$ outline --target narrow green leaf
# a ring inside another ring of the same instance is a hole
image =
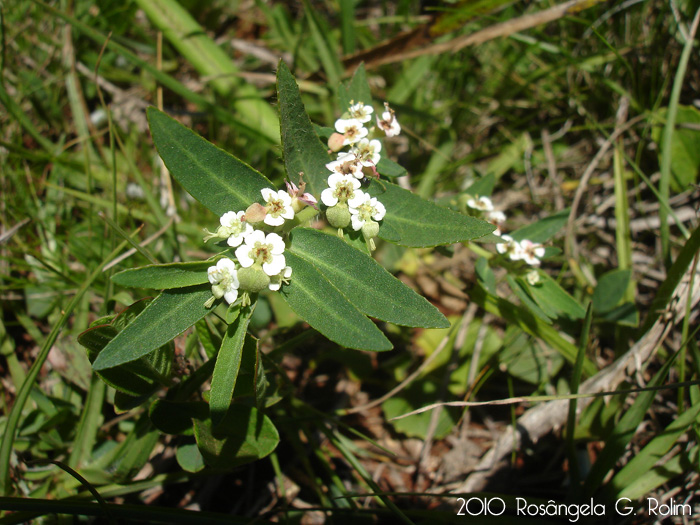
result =
[[[211,420],[215,428],[222,421],[230,406],[240,367],[245,337],[252,313],[255,305],[243,308],[233,324],[229,325],[223,340],[217,357],[211,384],[210,401]]]
[[[585,315],[585,309],[555,281],[544,272],[540,272],[540,281],[535,285],[531,285],[523,280],[520,281],[527,289],[529,293],[548,317],[559,317],[563,315],[572,319],[582,319]]]
[[[313,41],[316,48],[317,54],[322,64],[328,80],[331,85],[337,85],[341,77],[343,68],[336,49],[336,43],[328,26],[322,18],[318,16],[314,8],[308,0],[303,0],[305,16],[305,20],[308,24]]]
[[[205,466],[203,457],[197,446],[196,442],[192,436],[187,438],[179,438],[182,440],[177,444],[176,458],[178,463],[186,472],[190,472],[192,473],[201,471]]]
[[[167,115],[153,107],[148,107],[147,114],[150,128],[154,143],[161,157],[175,179],[197,200],[218,216],[230,211],[243,211],[253,202],[262,201],[260,190],[264,188],[274,188],[266,177],[232,155],[214,145]]]
[[[213,430],[210,420],[194,420],[195,435],[199,449],[207,464],[216,468],[228,470],[236,466],[257,460],[270,454],[276,447],[279,442],[279,435],[277,430],[270,419],[255,408],[243,405],[232,405],[224,421]]]
[[[577,406],[577,399],[571,399],[569,403],[569,408],[567,417],[566,436],[566,441],[567,451],[569,458],[572,481],[570,488],[570,494],[575,497],[577,494],[580,484],[580,474],[577,455],[576,452],[575,437]],[[583,365],[586,352],[589,342],[589,337],[593,316],[593,306],[589,302],[587,309],[582,331],[579,341],[579,348],[573,372],[570,388],[570,393],[574,394],[578,394],[581,379],[583,372]]]
[[[355,249],[337,237],[313,229],[297,228],[292,232],[289,250],[311,263],[358,309],[364,314],[400,325],[430,328],[445,328],[450,326],[449,321],[429,302],[393,276],[373,259]]]
[[[372,181],[368,192],[386,207],[386,215],[380,224],[379,237],[403,246],[416,247],[428,247],[456,243],[481,237],[493,231],[495,227],[487,222],[443,208],[391,183]]]
[[[481,286],[477,285],[469,292],[470,299],[489,312],[501,317],[510,324],[517,326],[530,335],[540,338],[557,351],[570,363],[575,363],[578,351],[576,347],[560,335],[557,329],[548,325],[536,317],[526,309],[515,305],[506,300],[487,293]],[[597,372],[596,366],[590,359],[586,358],[583,367],[584,373],[590,377]]]
[[[469,195],[473,197],[482,196],[490,197],[492,195],[495,185],[496,180],[493,173],[489,173],[476,181],[463,192],[465,195]]]
[[[93,364],[93,370],[101,370],[117,366],[121,364],[133,361],[149,353],[170,341],[193,325],[211,311],[203,305],[211,296],[211,287],[206,285],[182,289],[166,290],[150,303],[137,319],[114,337],[99,355]]]
[[[687,127],[674,126],[672,133],[672,137],[670,141],[670,169],[673,176],[671,183],[673,190],[678,192],[683,191],[691,184],[697,181],[700,174],[700,133],[696,126],[700,125],[700,111],[692,106],[678,105],[676,115],[676,124],[691,124]],[[652,135],[654,140],[664,146],[667,142],[661,142],[661,127],[656,127]],[[656,118],[662,122],[667,118],[667,108],[661,108],[656,113]],[[662,160],[666,152],[662,148],[659,152]]]
[[[594,310],[598,313],[605,313],[610,311],[617,306],[625,294],[629,284],[631,276],[631,270],[617,269],[606,273],[601,276],[595,289],[592,298]]]
[[[343,55],[351,54],[355,52],[355,30],[354,26],[355,14],[355,0],[340,0],[341,35],[342,37]]]
[[[548,324],[552,324],[552,317],[556,317],[553,313],[551,318],[546,312],[541,309],[528,292],[528,285],[520,278],[517,279],[507,273],[506,279],[511,289],[520,300],[523,305],[542,321]],[[492,294],[496,295],[496,292],[489,290]]]
[[[539,220],[533,223],[518,229],[509,234],[514,240],[519,241],[526,239],[536,243],[544,243],[551,239],[567,222],[570,211],[568,208],[557,213]]]
[[[624,452],[626,447],[636,432],[637,428],[647,414],[657,392],[651,390],[639,393],[631,407],[626,410],[606,441],[605,447],[598,456],[587,477],[583,489],[583,499],[588,498],[599,488],[606,475],[615,465]],[[675,353],[672,358],[668,359],[647,385],[649,387],[661,385],[667,376],[670,368],[679,353]]]
[[[475,268],[476,274],[482,286],[490,293],[496,295],[496,280],[494,272],[490,267],[487,259],[482,256],[476,261]]]
[[[339,85],[338,92],[338,97],[339,109],[341,114],[347,111],[351,104],[361,102],[368,106],[373,104],[371,92],[367,79],[364,63],[361,63],[357,68],[349,81]]]
[[[110,280],[121,286],[154,289],[160,290],[164,289],[181,288],[202,284],[208,282],[207,269],[214,264],[210,261],[198,261],[194,262],[148,265],[143,267],[126,270],[113,275]]]
[[[654,492],[657,488],[677,477],[697,469],[700,447],[696,445],[686,451],[682,450],[677,454],[660,465],[653,466],[644,476],[636,478],[620,492],[620,497],[625,497],[630,498],[633,502],[639,500]]]
[[[700,405],[696,404],[691,406],[654,438],[639,452],[614,476],[609,485],[610,489],[616,497],[620,497],[635,480],[646,476],[653,467],[676,443],[679,437],[688,430],[696,422],[700,413]]]
[[[287,264],[294,270],[289,284],[283,287],[281,291],[282,295],[294,312],[326,337],[342,346],[361,350],[382,351],[391,349],[392,345],[380,330],[366,317],[358,311],[338,289],[334,287],[314,265],[292,252],[286,251]]]
[[[640,336],[647,332],[658,318],[661,316],[667,307],[675,289],[683,277],[687,268],[694,258],[700,249],[700,227],[697,227],[685,244],[671,267],[668,271],[666,279],[659,288],[649,310],[649,313],[639,333]]]
[[[280,61],[277,74],[277,88],[284,162],[288,176],[291,180],[296,181],[300,172],[304,172],[304,180],[307,184],[307,190],[319,199],[321,191],[327,187],[327,179],[329,172],[325,165],[331,161],[326,148],[318,138],[307,114],[300,96],[298,85],[285,63]]]
[[[406,175],[408,171],[400,165],[388,158],[382,157],[376,166],[377,171],[382,175],[390,178],[394,178]]]

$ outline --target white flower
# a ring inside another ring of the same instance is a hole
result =
[[[535,266],[541,265],[539,258],[543,257],[545,253],[544,247],[540,244],[534,243],[529,240],[525,239],[519,242],[521,253],[520,258],[525,261],[528,265]]]
[[[488,217],[488,221],[492,224],[497,225],[501,224],[505,222],[506,218],[505,214],[501,211],[494,211],[496,210],[489,212],[487,216]]]
[[[235,254],[242,267],[247,268],[255,264],[261,265],[264,272],[269,276],[273,276],[278,274],[285,269],[286,263],[284,255],[285,245],[283,240],[277,233],[270,233],[266,235],[263,231],[257,230],[245,237],[245,244],[240,246],[235,250]]]
[[[228,235],[227,244],[232,247],[237,247],[242,243],[245,236],[251,233],[253,229],[251,225],[245,221],[241,220],[245,213],[244,211],[235,212],[231,211],[224,214],[220,219],[221,228],[219,231]]]
[[[348,202],[350,206],[361,196],[365,194],[359,189],[361,185],[359,180],[349,175],[343,175],[338,173],[334,173],[329,176],[328,181],[329,187],[321,192],[321,200],[326,206],[330,207],[334,206],[339,202]]]
[[[395,136],[400,134],[401,128],[395,116],[395,112],[389,107],[388,103],[385,103],[386,111],[383,112],[381,119],[377,116],[376,120],[377,122],[377,126],[385,132],[386,136],[390,137]]]
[[[496,248],[499,254],[507,254],[511,260],[520,260],[522,257],[522,249],[519,243],[513,240],[510,236],[506,235],[502,235],[501,239],[505,241],[505,242],[497,244]]]
[[[484,196],[480,197],[477,196],[477,198],[471,198],[467,201],[467,205],[471,208],[479,210],[485,212],[493,212],[494,208],[492,202],[490,198]]]
[[[343,134],[344,138],[343,145],[349,145],[357,142],[368,134],[368,130],[364,128],[361,121],[356,119],[350,118],[352,119],[338,119],[335,123],[335,128],[337,132]]]
[[[292,267],[286,266],[281,273],[270,278],[270,283],[268,286],[269,290],[274,291],[278,291],[283,283],[287,284],[290,277],[292,273]]]
[[[364,138],[355,145],[351,151],[363,166],[375,166],[379,161],[381,157],[380,153],[381,149],[381,142],[375,139],[371,141],[365,138]]]
[[[355,231],[361,230],[366,222],[382,220],[386,212],[384,205],[375,198],[364,192],[361,197],[352,203],[348,202],[351,215],[352,227]]]
[[[354,104],[353,105],[351,101],[351,105],[348,110],[349,114],[351,118],[359,120],[361,123],[365,123],[371,120],[371,115],[373,112],[373,108],[361,102]]]
[[[224,214],[220,219],[220,225],[214,234],[206,229],[204,230],[207,234],[204,238],[204,243],[213,238],[226,239],[229,246],[234,247],[240,245],[243,240],[244,236],[253,231],[253,227],[244,220],[245,211],[235,212],[231,211]]]
[[[539,273],[535,270],[530,270],[526,275],[526,279],[528,283],[532,286],[534,286],[539,283],[540,279]]]
[[[212,293],[217,300],[223,296],[227,303],[231,304],[237,300],[239,284],[235,262],[228,258],[223,258],[218,261],[216,265],[208,268],[207,273],[209,282],[212,284]]]
[[[264,219],[264,223],[273,226],[279,226],[283,224],[286,218],[288,220],[294,218],[294,211],[292,207],[292,200],[289,194],[283,190],[276,191],[269,188],[264,188],[260,191],[266,203],[266,214]]]
[[[332,172],[344,175],[351,175],[359,179],[365,178],[362,170],[362,166],[356,156],[352,152],[339,153],[337,160],[331,162],[325,165]]]

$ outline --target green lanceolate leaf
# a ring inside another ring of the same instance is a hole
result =
[[[194,427],[197,444],[207,464],[214,467],[228,469],[262,458],[270,454],[276,447],[279,442],[279,433],[269,418],[255,408],[243,405],[232,405],[224,421],[213,430],[210,420],[194,420]]]
[[[352,103],[362,102],[366,105],[372,105],[372,98],[371,93],[367,79],[364,64],[362,62],[355,71],[351,80],[340,85],[338,89],[338,101],[341,114],[346,111]]]
[[[473,197],[480,196],[490,197],[492,195],[495,185],[496,180],[493,173],[489,173],[476,181],[462,193]]]
[[[619,497],[626,494],[627,489],[635,480],[645,477],[649,472],[678,441],[681,435],[687,431],[697,421],[700,410],[700,405],[693,405],[685,411],[654,438],[619,471],[609,483],[608,489],[614,496]]]
[[[138,317],[115,337],[110,342],[99,355],[93,364],[95,371],[114,367],[140,358],[170,341],[193,325],[211,311],[203,305],[211,296],[211,287],[206,285],[182,289],[166,290],[150,303]]]
[[[568,208],[557,213],[544,218],[536,222],[515,230],[510,235],[514,240],[519,241],[526,239],[536,243],[544,243],[553,237],[567,222],[570,211]]]
[[[307,114],[300,96],[298,85],[284,62],[280,61],[277,74],[277,87],[280,116],[280,121],[284,160],[287,173],[292,181],[296,181],[300,172],[304,172],[304,180],[307,184],[307,190],[319,199],[321,191],[327,187],[327,179],[329,172],[325,165],[331,161],[326,148],[318,138]]]
[[[243,349],[246,333],[254,307],[245,307],[233,323],[228,326],[217,357],[211,384],[210,407],[212,424],[216,427],[223,419],[227,412],[231,403],[242,360]]]
[[[382,157],[376,166],[377,171],[382,175],[392,178],[399,177],[407,174],[407,170],[398,164],[391,160],[385,157]]]
[[[370,320],[357,310],[339,290],[330,283],[327,279],[312,263],[290,251],[285,252],[286,261],[293,271],[290,283],[282,288],[282,295],[294,312],[329,339],[342,346],[361,350],[382,351],[391,349],[392,345],[380,330]]]
[[[481,237],[493,231],[495,227],[487,222],[460,214],[423,199],[391,183],[373,181],[368,191],[386,207],[386,215],[380,224],[379,237],[403,246],[416,247],[426,247],[450,244]]]
[[[520,284],[525,287],[537,304],[547,316],[554,318],[565,316],[571,319],[582,319],[585,315],[585,309],[555,281],[544,272],[539,272],[540,278],[539,282],[535,285],[531,285],[524,280],[520,279]]]
[[[364,314],[400,325],[430,328],[445,328],[450,326],[449,321],[429,302],[393,276],[373,259],[355,249],[337,237],[308,228],[297,228],[292,232],[290,250],[312,264],[358,309]]]
[[[114,368],[97,372],[101,379],[120,393],[132,398],[137,407],[163,385],[167,383],[172,361],[173,350],[172,345],[165,344],[150,354],[133,361]],[[108,322],[100,324],[94,324],[78,336],[78,342],[87,349],[88,358],[92,364],[108,344],[146,308],[149,300],[141,300],[129,307],[118,315],[100,319]]]
[[[601,276],[592,297],[593,309],[598,313],[605,313],[610,311],[618,305],[624,296],[629,284],[631,276],[631,270],[621,269],[617,269],[606,273]]]
[[[126,270],[113,275],[111,279],[114,283],[122,286],[163,290],[162,289],[182,288],[202,284],[208,282],[207,269],[214,264],[210,261],[196,261],[198,262],[175,263],[155,265],[150,265],[138,268]]]
[[[217,147],[156,108],[150,107],[147,112],[151,133],[158,152],[173,176],[192,196],[218,216],[230,211],[244,211],[253,202],[262,201],[261,188],[274,188],[266,177],[232,155]]]

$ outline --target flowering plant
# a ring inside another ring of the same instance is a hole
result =
[[[432,304],[390,274],[370,256],[378,239],[410,247],[428,247],[470,240],[489,234],[495,227],[488,222],[435,205],[389,181],[406,171],[382,155],[382,137],[392,137],[401,131],[394,111],[387,105],[374,121],[372,100],[362,66],[347,84],[338,87],[343,114],[332,129],[314,126],[305,112],[296,82],[284,63],[280,63],[277,78],[283,157],[288,179],[285,190],[275,188],[267,177],[152,107],[147,113],[154,142],[169,171],[191,195],[215,214],[221,226],[213,233],[205,229],[205,241],[221,249],[208,260],[155,265],[121,271],[112,278],[116,285],[163,290],[145,307],[142,301],[127,315],[98,321],[79,340],[89,349],[93,367],[119,394],[114,403],[123,410],[147,401],[157,389],[168,387],[165,398],[152,401],[149,412],[152,423],[163,432],[179,434],[193,428],[201,463],[218,464],[225,457],[231,466],[270,454],[279,439],[272,421],[265,415],[265,407],[274,402],[274,396],[266,396],[266,382],[256,339],[247,332],[260,293],[276,293],[307,324],[341,347],[372,351],[389,351],[393,346],[371,318],[406,326],[438,328],[450,326],[447,320]],[[211,343],[210,360],[195,371],[171,366],[173,350],[172,340],[194,325]],[[219,309],[226,326],[220,342],[204,318]],[[226,445],[234,439],[249,444],[256,451],[247,455]],[[211,376],[211,389],[198,392]],[[245,415],[246,426],[231,424]],[[329,232],[315,219],[325,217]]]

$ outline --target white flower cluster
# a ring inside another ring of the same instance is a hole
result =
[[[377,177],[376,166],[381,158],[381,142],[373,138],[379,129],[388,137],[398,135],[401,129],[393,110],[385,102],[385,110],[380,118],[376,118],[377,125],[368,129],[365,125],[372,120],[373,107],[360,102],[351,101],[349,108],[335,124],[336,133],[329,138],[329,149],[338,152],[343,146],[350,146],[349,151],[339,152],[337,159],[325,165],[330,172],[328,179],[328,187],[321,194],[321,200],[327,207],[326,216],[330,225],[338,229],[339,235],[343,236],[343,229],[349,226],[355,231],[361,231],[370,249],[375,250],[374,238],[379,230],[378,222],[384,218],[386,210],[383,204],[363,191],[360,182],[368,172]]]
[[[266,228],[282,226],[286,220],[294,219],[295,214],[308,204],[315,207],[316,199],[308,193],[304,193],[304,183],[300,183],[300,188],[288,182],[286,192],[263,188],[261,192],[265,205],[254,203],[246,211],[228,212],[220,218],[220,225],[215,233],[207,232],[204,241],[214,238],[225,240],[229,247],[235,248],[236,262],[228,257],[220,258],[215,265],[208,268],[208,279],[212,286],[212,297],[205,303],[208,308],[217,300],[223,297],[230,305],[238,299],[239,289],[243,292],[242,305],[250,304],[249,293],[256,293],[266,289],[276,291],[280,289],[282,284],[286,284],[291,276],[292,270],[287,264],[284,256],[285,244],[283,238],[277,233],[264,231],[256,228]]]
[[[501,237],[504,242],[497,245],[497,250],[499,254],[506,255],[513,261],[521,260],[531,266],[538,266],[541,264],[540,259],[545,255],[545,250],[543,246],[526,239],[520,241],[516,241],[511,237],[502,233],[500,227],[505,222],[506,218],[505,214],[501,211],[496,211],[490,198],[483,196],[476,196],[468,199],[466,203],[468,207],[484,214],[486,219],[498,228],[493,233]],[[535,277],[528,277],[529,281]]]

